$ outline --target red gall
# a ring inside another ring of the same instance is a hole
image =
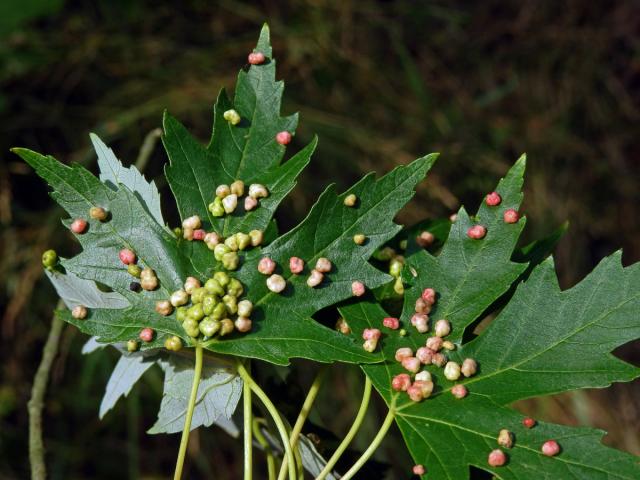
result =
[[[259,272],[265,275],[271,275],[274,271],[276,267],[275,261],[268,257],[264,257],[260,259],[257,268]]]
[[[470,227],[467,231],[467,236],[472,239],[481,239],[485,237],[487,231],[485,227],[481,225],[477,225]]]
[[[265,62],[266,58],[264,54],[261,52],[253,52],[248,55],[248,63],[252,65],[259,65]]]
[[[365,291],[365,286],[362,282],[358,281],[354,281],[352,284],[352,294],[357,297],[364,295]]]
[[[496,192],[494,191],[486,195],[485,202],[488,206],[496,206],[500,204],[502,200],[501,196]]]
[[[146,327],[141,330],[139,334],[139,338],[143,341],[148,343],[152,341],[155,333],[153,329],[148,327]]]
[[[276,136],[276,142],[282,145],[286,145],[290,143],[292,139],[292,135],[290,132],[284,131],[280,131]]]
[[[72,222],[70,227],[71,231],[77,234],[81,234],[85,233],[88,224],[86,220],[79,218],[77,219],[76,219]]]
[[[527,417],[525,418],[524,418],[522,422],[522,423],[524,427],[529,429],[534,427],[535,426],[537,422],[533,418]]]
[[[289,267],[292,274],[298,274],[302,272],[304,268],[304,260],[298,257],[291,257],[289,261]]]
[[[548,440],[542,445],[541,449],[542,453],[546,456],[555,456],[559,454],[560,452],[560,445],[554,440]]]
[[[505,223],[514,224],[512,223],[517,223],[519,219],[519,214],[516,210],[512,209],[509,209],[504,212],[503,218]]]
[[[436,298],[436,291],[432,288],[425,288],[421,294],[421,298],[426,302],[431,305],[435,304]]]
[[[451,392],[454,397],[460,399],[464,398],[467,396],[468,392],[467,388],[463,385],[459,384],[452,386]]]
[[[394,317],[385,317],[383,320],[383,325],[388,328],[393,330],[397,330],[399,327],[399,319]]]
[[[411,379],[409,375],[405,373],[397,375],[393,377],[392,382],[392,389],[396,391],[406,391],[411,385]]]
[[[505,465],[507,460],[507,456],[503,451],[499,449],[495,449],[489,453],[488,458],[488,464],[493,467],[499,467]]]
[[[134,264],[136,261],[136,254],[131,250],[126,248],[119,251],[119,257],[123,264],[127,265]]]
[[[201,229],[197,229],[193,231],[193,240],[202,241],[205,239],[206,234],[205,230]]]

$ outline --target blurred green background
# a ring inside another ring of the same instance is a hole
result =
[[[146,135],[160,126],[163,109],[170,110],[205,141],[210,133],[213,102],[221,86],[231,87],[265,20],[270,23],[279,77],[286,80],[284,111],[302,114],[295,147],[302,146],[317,132],[321,141],[312,163],[277,218],[284,230],[299,221],[322,189],[331,181],[343,188],[369,169],[381,173],[427,152],[441,151],[440,161],[398,220],[409,223],[428,217],[446,217],[464,203],[472,210],[522,152],[529,154],[524,210],[529,218],[525,240],[541,237],[568,219],[571,227],[555,253],[562,287],[569,287],[590,271],[600,258],[622,247],[626,265],[640,260],[640,68],[640,4],[636,1],[515,2],[507,1],[464,2],[313,0],[247,2],[190,0],[179,2],[124,1],[4,0],[0,4],[0,258],[1,298],[0,479],[28,478],[26,401],[57,298],[41,272],[40,253],[50,246],[69,256],[77,247],[59,223],[62,213],[47,196],[47,187],[7,149],[19,145],[96,168],[87,133],[96,131],[126,163],[133,162]],[[155,419],[162,386],[161,372],[154,369],[102,423],[97,418],[98,404],[116,355],[107,351],[84,357],[79,353],[85,338],[73,328],[66,328],[53,370],[45,411],[45,439],[51,478],[170,478],[179,437],[144,435]],[[605,443],[640,455],[640,381],[606,390],[575,393],[520,403],[521,409],[546,420],[595,426],[609,431]],[[240,479],[241,446],[217,429],[196,432],[189,451],[189,478]],[[355,368],[340,367],[331,374],[331,391],[324,389],[312,420],[340,434],[346,432],[360,400],[361,380]],[[375,458],[390,465],[385,478],[409,478],[411,461],[399,444],[396,430]],[[281,408],[294,415],[304,394],[294,382],[309,386],[309,366],[297,362]],[[161,173],[166,157],[157,144],[146,171],[163,190],[167,218],[178,221]],[[378,404],[354,446],[364,448],[384,415]],[[616,354],[636,364],[640,363],[638,343],[621,348]],[[320,450],[332,448],[332,440],[319,429]],[[379,468],[358,478],[378,478],[385,469]],[[263,368],[263,383],[274,386]]]

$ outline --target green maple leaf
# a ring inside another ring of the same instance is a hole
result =
[[[407,291],[403,319],[410,318],[417,297],[423,288],[430,287],[438,291],[438,301],[430,316],[434,321],[447,315],[452,324],[451,337],[459,344],[455,351],[447,352],[448,359],[460,363],[466,358],[474,358],[479,366],[476,376],[450,383],[440,369],[428,365],[436,386],[431,397],[417,404],[391,389],[391,380],[395,375],[406,372],[393,357],[399,347],[423,347],[428,334],[421,334],[409,325],[406,337],[385,329],[377,354],[382,363],[362,367],[386,402],[396,411],[395,418],[416,463],[424,464],[427,470],[424,479],[469,479],[469,467],[474,466],[505,479],[540,478],[632,479],[640,477],[640,465],[636,457],[604,446],[599,442],[604,432],[591,429],[568,427],[540,422],[532,430],[522,427],[523,416],[507,406],[516,400],[582,388],[604,387],[619,381],[629,381],[640,376],[640,369],[619,360],[610,353],[616,347],[640,337],[640,325],[637,314],[640,304],[640,263],[623,269],[619,252],[607,258],[583,281],[567,291],[559,290],[552,259],[543,260],[512,293],[505,294],[528,266],[511,262],[515,243],[523,225],[500,224],[503,210],[519,206],[524,163],[519,161],[497,187],[504,202],[493,212],[483,205],[473,223],[462,209],[439,256],[420,251],[407,259],[412,269],[405,278],[413,284]],[[361,302],[341,307],[340,311],[357,339],[365,328],[379,328],[387,313],[375,302]],[[511,298],[489,326],[475,340],[462,344],[463,329],[474,322],[492,305],[505,296]],[[513,449],[505,449],[509,460],[504,467],[490,467],[487,462],[489,452],[499,447],[497,437],[501,428],[514,432],[515,442]],[[537,262],[562,233],[561,229],[544,241],[526,247],[513,257]],[[465,230],[476,221],[488,226],[487,238],[480,240],[466,239]],[[540,451],[541,446],[547,439],[556,439],[563,449],[557,457],[546,457]],[[469,396],[457,400],[449,391],[456,382],[468,387]]]
[[[370,362],[373,358],[359,344],[312,319],[314,312],[352,296],[352,282],[359,281],[372,289],[389,281],[389,277],[368,264],[368,257],[401,228],[392,221],[396,213],[413,195],[415,185],[422,180],[435,160],[434,154],[397,169],[377,180],[370,174],[340,196],[333,186],[328,187],[306,218],[291,231],[263,247],[240,252],[240,269],[232,274],[244,284],[245,296],[254,303],[253,330],[247,334],[236,334],[208,341],[205,347],[211,351],[257,358],[285,365],[294,356],[320,361]],[[165,317],[155,312],[155,303],[181,287],[189,275],[204,280],[223,267],[204,243],[177,238],[161,221],[157,206],[157,190],[133,169],[123,168],[110,150],[96,137],[92,137],[100,160],[102,181],[79,165],[67,166],[50,157],[24,149],[14,149],[53,189],[52,196],[74,218],[86,218],[90,207],[106,207],[110,217],[104,222],[89,220],[88,232],[76,236],[84,250],[73,258],[60,260],[64,270],[78,277],[104,284],[127,300],[127,308],[91,308],[87,319],[77,320],[67,311],[59,312],[60,317],[103,342],[119,343],[136,338],[141,328],[152,327],[156,333],[153,342],[143,345],[143,349],[159,348],[168,336],[180,336],[186,345],[193,345],[173,314]],[[268,57],[264,64],[251,66],[240,72],[233,105],[223,92],[216,103],[213,136],[207,148],[201,145],[174,119],[166,115],[164,141],[171,163],[165,170],[182,217],[200,214],[205,228],[225,235],[268,227],[276,206],[295,184],[295,178],[310,159],[316,140],[282,164],[285,147],[275,141],[276,132],[294,129],[297,116],[282,118],[279,113],[283,84],[275,81],[275,62],[271,56],[268,29],[263,28],[257,48]],[[245,213],[242,207],[222,218],[210,218],[207,208],[218,185],[238,179],[265,184],[271,194],[253,211]],[[302,276],[285,275],[289,286],[280,296],[267,291],[265,277],[257,272],[257,261],[266,254],[277,261],[282,270],[287,269],[290,256],[302,257],[309,267]],[[135,251],[140,265],[154,269],[160,282],[158,290],[136,294],[128,289],[132,278],[117,256],[122,247]],[[320,256],[330,258],[335,266],[318,288],[312,289],[304,283],[309,270]],[[244,120],[234,127],[223,118],[223,112],[234,107]],[[342,200],[352,192],[360,197],[355,208],[345,206]],[[362,247],[352,242],[354,233],[364,233],[369,238]]]

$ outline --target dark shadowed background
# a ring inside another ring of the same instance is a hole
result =
[[[179,2],[123,1],[3,0],[0,4],[0,278],[1,294],[0,479],[28,478],[26,402],[57,299],[42,272],[39,255],[50,246],[69,256],[77,247],[58,221],[62,213],[47,195],[47,188],[8,148],[21,145],[96,169],[87,133],[96,131],[126,163],[134,162],[146,134],[160,126],[163,109],[170,110],[204,140],[209,136],[214,98],[222,85],[232,89],[237,70],[243,65],[264,21],[270,24],[279,77],[286,80],[284,112],[300,111],[300,125],[294,142],[299,148],[317,132],[321,142],[311,164],[277,217],[283,230],[299,221],[320,192],[331,181],[343,188],[367,171],[385,172],[424,153],[441,151],[440,160],[398,220],[409,223],[428,217],[446,217],[462,204],[474,208],[523,151],[529,154],[524,209],[529,219],[524,240],[543,236],[568,219],[571,227],[555,253],[562,287],[576,283],[604,256],[622,247],[626,265],[640,260],[640,20],[640,2],[527,2],[490,0],[469,6],[469,2],[314,0],[248,2],[190,0]],[[154,370],[101,423],[97,418],[98,404],[116,355],[108,350],[83,357],[79,351],[86,338],[70,326],[64,330],[60,354],[54,364],[45,410],[45,438],[51,479],[170,478],[179,436],[147,436],[159,405],[162,382],[160,370]],[[640,382],[604,390],[574,393],[521,403],[518,407],[542,419],[608,429],[605,443],[640,455]],[[189,451],[189,478],[238,479],[242,468],[241,445],[217,429],[196,432]],[[347,431],[359,403],[362,382],[356,368],[339,367],[331,376],[331,388],[324,389],[311,420],[341,434]],[[411,463],[395,431],[375,458],[390,465],[386,479],[407,478]],[[297,363],[281,408],[294,416],[304,395],[295,383],[308,387],[310,366]],[[163,188],[166,217],[176,224],[177,216],[161,173],[166,156],[158,144],[145,171]],[[354,446],[363,449],[376,431],[383,415],[382,409],[371,415]],[[638,343],[621,348],[616,354],[639,364]],[[335,445],[322,431],[320,450]],[[379,478],[371,472],[358,478]]]

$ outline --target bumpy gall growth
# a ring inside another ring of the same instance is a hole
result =
[[[451,381],[455,381],[459,379],[461,374],[460,370],[460,366],[457,362],[449,361],[445,366],[444,370],[444,374],[447,379]]]
[[[167,316],[171,314],[173,310],[173,307],[169,300],[160,300],[162,301],[157,301],[155,307],[156,312],[160,314],[160,315]]]
[[[264,235],[263,231],[259,230],[251,230],[249,233],[251,244],[254,247],[261,245],[263,240]]]
[[[276,136],[276,142],[282,145],[286,145],[290,143],[292,139],[292,136],[290,132],[284,131],[280,131]]]
[[[352,294],[357,297],[364,295],[365,291],[365,286],[362,282],[358,281],[354,281],[351,286],[352,290]]]
[[[105,221],[107,219],[108,213],[104,208],[100,207],[94,207],[90,208],[89,213],[90,218],[100,221]]]
[[[72,222],[70,227],[71,231],[77,234],[81,234],[85,233],[88,224],[86,220],[79,218],[77,219],[76,219]]]
[[[447,340],[443,342],[442,347],[443,349],[451,351],[455,350],[455,344],[452,342]]]
[[[372,352],[376,349],[378,341],[381,335],[380,329],[365,329],[363,332],[362,337],[365,341],[363,344],[363,348],[368,352]]]
[[[420,386],[414,384],[407,388],[407,393],[410,399],[415,402],[419,402],[423,400],[424,397],[421,389]]]
[[[431,232],[427,231],[421,231],[420,234],[416,236],[416,242],[420,247],[425,248],[429,247],[430,246],[434,243],[435,239],[435,237]]]
[[[238,203],[238,199],[237,195],[233,194],[230,194],[223,199],[222,202],[224,210],[227,214],[233,213],[234,212],[236,208]]]
[[[256,199],[264,198],[268,197],[269,193],[268,189],[263,185],[261,184],[251,184],[249,187],[248,193],[249,197]]]
[[[411,379],[409,375],[405,373],[397,375],[393,377],[391,386],[393,390],[398,391],[406,391],[411,385]]]
[[[164,343],[166,349],[172,351],[178,351],[182,349],[182,341],[179,337],[175,336],[174,336],[167,338]]]
[[[418,381],[426,382],[430,382],[432,381],[432,377],[430,372],[426,370],[421,371],[415,375],[415,380]]]
[[[432,392],[433,392],[434,386],[433,382],[430,380],[416,380],[413,384],[412,386],[420,389],[423,398],[427,398],[431,396]]]
[[[128,353],[129,352],[134,352],[138,350],[139,346],[138,342],[135,340],[128,340],[126,345]]]
[[[416,465],[414,465],[412,469],[412,473],[415,475],[424,475],[426,470],[424,466],[420,464]]]
[[[447,357],[441,353],[435,353],[433,356],[432,360],[432,364],[436,366],[441,368],[444,367],[447,362]]]
[[[282,292],[286,288],[286,283],[285,279],[281,276],[277,274],[273,274],[266,280],[267,287],[271,292],[278,293]]]
[[[524,418],[522,422],[524,427],[529,429],[534,427],[535,426],[537,422],[533,418],[527,417],[525,418]]]
[[[509,209],[504,212],[503,219],[504,217],[504,222],[510,224],[517,223],[519,219],[519,215],[517,211],[513,209]]]
[[[177,307],[187,304],[189,300],[189,294],[184,290],[177,290],[171,294],[170,298],[170,302],[172,306]]]
[[[467,230],[467,236],[472,239],[481,239],[485,237],[486,233],[486,229],[484,226],[480,225],[476,225],[471,227]]]
[[[193,231],[193,240],[202,241],[203,241],[206,235],[206,234],[205,230],[201,229],[197,229]]]
[[[442,347],[443,341],[441,337],[429,337],[426,341],[426,347],[429,348],[435,352],[438,352]]]
[[[397,330],[399,327],[399,319],[394,317],[385,317],[383,320],[383,325],[388,328],[393,330]]]
[[[357,201],[357,198],[355,194],[350,194],[346,196],[343,202],[344,205],[348,207],[354,207]]]
[[[421,362],[423,364],[427,365],[432,364],[434,355],[435,355],[435,352],[429,348],[425,347],[420,347],[416,352],[416,356]]]
[[[450,332],[451,330],[451,326],[449,321],[445,319],[441,319],[436,322],[434,329],[434,332],[437,337],[443,337],[447,336]]]
[[[85,319],[87,317],[88,311],[86,307],[82,305],[76,305],[72,310],[72,314],[73,318],[81,320],[81,319]]]
[[[488,457],[488,464],[493,467],[499,467],[505,465],[507,460],[507,456],[503,451],[499,449],[494,449],[496,450],[491,451]]]
[[[501,446],[505,448],[509,448],[509,449],[513,447],[513,435],[509,430],[505,429],[501,429],[498,436],[497,441],[497,443]]]
[[[233,182],[232,182],[230,186],[230,192],[240,197],[245,194],[244,193],[245,183],[241,180],[237,180]]]
[[[316,270],[322,273],[326,273],[330,272],[332,268],[332,264],[330,260],[324,257],[322,257],[317,260],[316,264],[315,269]]]
[[[245,211],[251,211],[257,207],[258,205],[258,200],[252,197],[248,196],[244,198],[244,205]]]
[[[463,362],[461,369],[462,374],[466,377],[470,377],[476,374],[477,370],[477,363],[474,359],[468,358],[466,358]]]
[[[145,328],[140,331],[139,336],[139,337],[142,341],[147,342],[147,343],[152,341],[155,333],[153,329],[148,327]]]
[[[259,65],[265,62],[266,58],[264,54],[261,52],[253,52],[248,55],[248,63],[252,65]]]
[[[425,288],[421,294],[421,298],[426,302],[431,305],[435,304],[436,300],[436,291],[432,288]]]
[[[200,281],[195,277],[190,276],[186,278],[184,285],[184,290],[187,294],[191,294],[196,289],[201,287],[202,286]]]
[[[276,265],[275,261],[268,257],[264,257],[260,259],[257,268],[259,272],[265,275],[270,275],[274,272]]]
[[[494,191],[486,195],[485,202],[488,206],[496,206],[500,204],[502,200],[501,196],[496,192]]]
[[[335,329],[341,333],[347,335],[351,333],[351,329],[350,327],[344,318],[339,318],[336,322]]]
[[[403,367],[407,370],[412,373],[416,373],[420,370],[421,366],[421,363],[419,359],[415,357],[406,357],[402,359],[401,363]]]
[[[119,253],[119,257],[123,264],[127,265],[134,264],[136,261],[136,255],[132,250],[125,248],[126,249],[122,249]]]
[[[366,240],[366,236],[363,234],[355,234],[353,238],[354,243],[358,245],[362,245],[364,244]]]
[[[236,125],[241,122],[241,118],[239,114],[236,110],[232,109],[228,110],[223,113],[223,118],[228,121],[231,125]]]
[[[245,317],[239,316],[234,323],[235,327],[239,332],[244,333],[249,332],[252,328],[252,320],[250,319]]]
[[[559,454],[560,452],[560,445],[554,440],[548,440],[542,445],[541,449],[542,453],[546,456],[555,456]]]
[[[459,384],[452,387],[451,392],[454,397],[460,399],[464,398],[467,396],[468,392],[467,388],[463,385]]]
[[[199,216],[195,215],[185,219],[182,223],[182,227],[185,229],[195,230],[201,228],[201,220]]]
[[[304,268],[304,260],[298,257],[291,257],[289,261],[289,267],[292,274],[298,274],[302,272]]]
[[[428,322],[429,318],[427,314],[421,313],[415,313],[411,318],[411,324],[421,333],[426,333],[429,329]]]
[[[315,269],[312,269],[308,278],[306,282],[308,286],[312,288],[317,286],[322,282],[324,277],[323,273],[322,273]]]
[[[407,347],[401,347],[396,350],[395,355],[395,360],[399,362],[400,362],[405,358],[411,357],[413,356],[413,352],[411,348]]]

